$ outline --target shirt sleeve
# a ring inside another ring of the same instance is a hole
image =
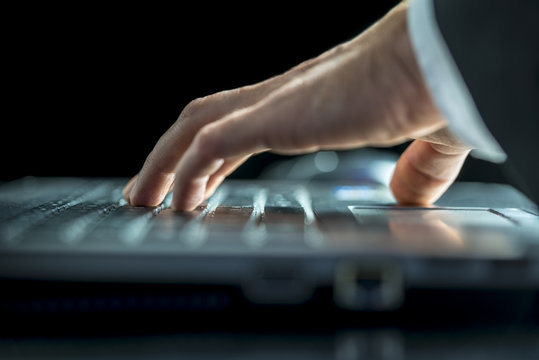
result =
[[[440,31],[435,17],[433,0],[410,0],[408,11],[408,24],[413,48],[423,76],[437,106],[446,119],[450,130],[462,141],[473,149],[471,153],[474,157],[498,163],[505,161],[507,156],[501,147],[486,126],[463,78]]]

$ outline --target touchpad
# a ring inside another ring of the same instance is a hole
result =
[[[482,255],[514,256],[522,251],[522,245],[514,238],[515,232],[515,222],[493,210],[485,208],[440,208],[382,207],[348,206],[359,226],[364,232],[376,234],[379,244],[384,243],[394,249],[406,252],[415,252],[444,255],[450,253],[467,254],[475,256]]]
[[[397,223],[419,225],[427,223],[444,223],[449,226],[462,227],[478,227],[503,226],[514,225],[513,221],[492,210],[486,209],[452,208],[422,208],[400,207],[378,207],[350,206],[349,208],[358,222],[364,225],[386,224],[389,221]]]

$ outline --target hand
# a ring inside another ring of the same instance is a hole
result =
[[[427,204],[437,199],[455,179],[469,150],[454,139],[447,129],[445,121],[435,106],[421,75],[412,50],[406,25],[406,4],[400,4],[379,21],[357,37],[293,68],[285,73],[257,84],[218,93],[193,101],[185,107],[178,119],[160,139],[147,158],[141,171],[125,186],[124,195],[132,205],[157,206],[170,190],[174,190],[172,208],[178,210],[192,210],[213,193],[220,183],[249,157],[265,151],[271,151],[282,154],[301,154],[324,149],[340,150],[366,146],[390,146],[415,138],[398,162],[391,184],[392,191],[399,202],[405,204]]]

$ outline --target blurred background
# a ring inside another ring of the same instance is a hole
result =
[[[357,35],[382,16],[400,1],[379,0],[356,3],[322,3],[294,10],[274,4],[258,4],[250,7],[227,5],[160,5],[144,3],[122,7],[105,3],[83,2],[76,5],[26,4],[12,5],[3,9],[3,94],[1,144],[2,162],[0,180],[9,180],[28,175],[39,176],[132,176],[138,171],[157,140],[177,118],[183,108],[190,100],[216,92],[257,82],[285,71],[297,64]],[[461,180],[505,182],[505,177],[496,165],[469,158],[460,176]],[[238,178],[258,177],[268,165],[288,158],[268,153],[252,158],[231,176]],[[388,149],[398,154],[405,148],[404,144]]]

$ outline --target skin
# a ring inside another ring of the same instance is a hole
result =
[[[222,181],[248,158],[264,151],[270,151],[281,154],[303,154],[321,150],[339,150],[370,146],[378,147],[395,145],[415,138],[399,159],[390,185],[397,202],[406,205],[427,205],[435,201],[455,181],[469,150],[451,134],[443,117],[437,109],[422,77],[411,46],[406,20],[406,3],[397,6],[371,27],[356,37],[296,66],[285,73],[256,84],[221,92],[194,100],[186,106],[177,120],[159,140],[140,171],[124,188],[124,197],[134,206],[158,206],[169,191],[174,190],[172,209],[186,211],[192,210],[213,193]]]

